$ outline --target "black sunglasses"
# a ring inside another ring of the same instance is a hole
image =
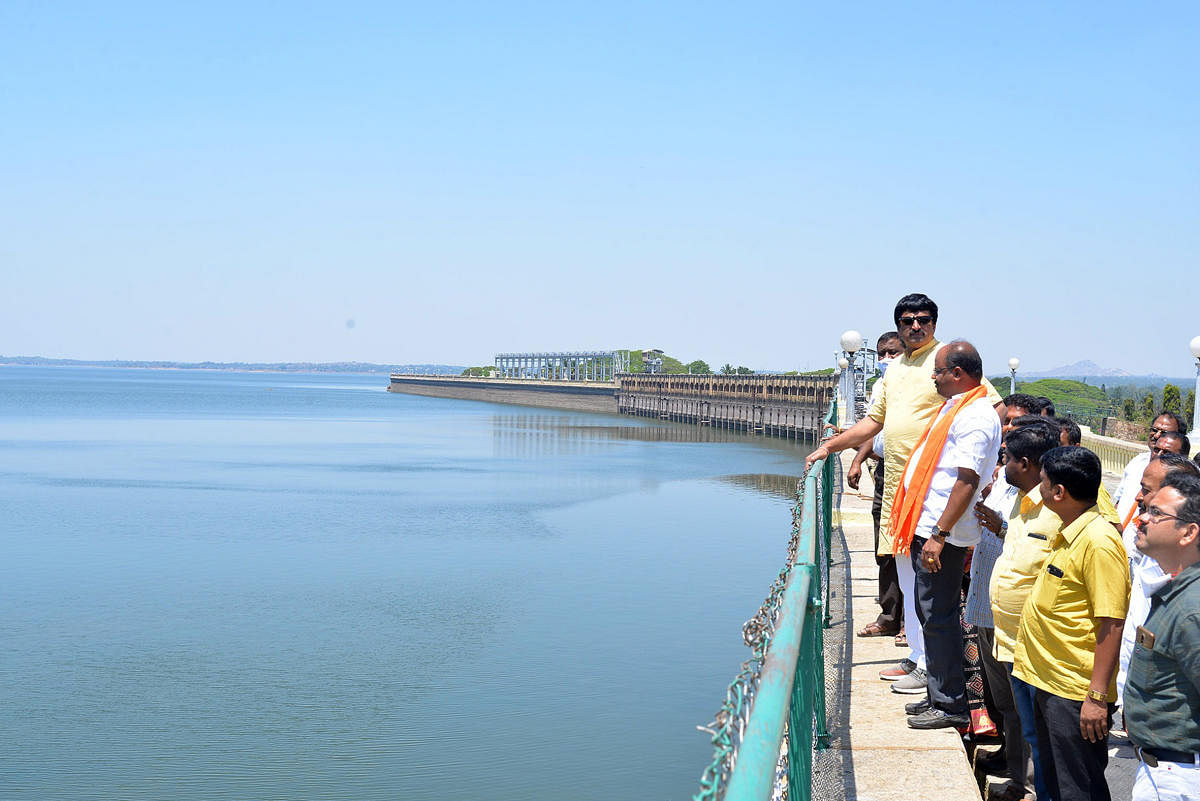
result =
[[[930,315],[920,315],[918,316],[902,316],[898,322],[904,327],[911,327],[914,322],[923,327],[928,325],[933,322],[933,317]]]

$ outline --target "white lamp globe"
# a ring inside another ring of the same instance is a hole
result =
[[[1198,359],[1200,359],[1200,335],[1191,340],[1189,345],[1192,355]]]
[[[1008,359],[1008,365],[1012,371],[1017,370],[1020,364],[1020,359],[1016,357]]]
[[[840,342],[841,348],[845,351],[853,354],[862,348],[863,344],[863,337],[858,331],[851,329],[846,331],[841,335]]]
[[[843,371],[849,367],[849,361],[844,357],[840,357],[837,363],[839,368]]]

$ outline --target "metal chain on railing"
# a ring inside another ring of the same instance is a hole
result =
[[[742,663],[741,669],[729,686],[723,703],[710,724],[696,728],[711,734],[714,751],[713,761],[703,772],[700,783],[700,791],[693,797],[694,801],[704,801],[723,798],[725,786],[731,776],[753,704],[763,664],[781,611],[783,594],[799,553],[802,510],[805,480],[802,476],[797,489],[796,502],[792,508],[792,527],[785,564],[773,582],[766,598],[755,615],[742,626],[743,641],[751,651],[751,657]],[[783,768],[782,776],[786,777],[786,751],[781,760]]]

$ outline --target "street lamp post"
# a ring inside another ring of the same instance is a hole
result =
[[[840,338],[841,349],[847,354],[847,366],[853,366],[848,375],[847,400],[847,413],[846,417],[848,425],[852,425],[857,422],[858,410],[858,392],[860,363],[856,356],[863,346],[863,337],[858,331],[851,329],[845,331]]]
[[[841,389],[841,393],[845,407],[844,412],[844,417],[847,427],[853,424],[853,413],[851,409],[852,404],[846,399],[849,397],[847,376],[848,377],[850,362],[843,354],[838,359],[837,364],[839,371],[839,381]]]
[[[1010,394],[1015,394],[1016,388],[1016,372],[1020,364],[1019,358],[1014,357],[1009,359],[1008,364],[1010,371]]]
[[[1196,360],[1197,372],[1195,394],[1192,423],[1192,437],[1194,438],[1198,429],[1200,429],[1200,336],[1195,336],[1190,343],[1190,350],[1193,356]]]

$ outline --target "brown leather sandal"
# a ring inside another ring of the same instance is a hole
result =
[[[887,630],[877,622],[870,623],[861,630],[857,632],[857,637],[873,637],[890,636],[896,633],[894,630]]]

